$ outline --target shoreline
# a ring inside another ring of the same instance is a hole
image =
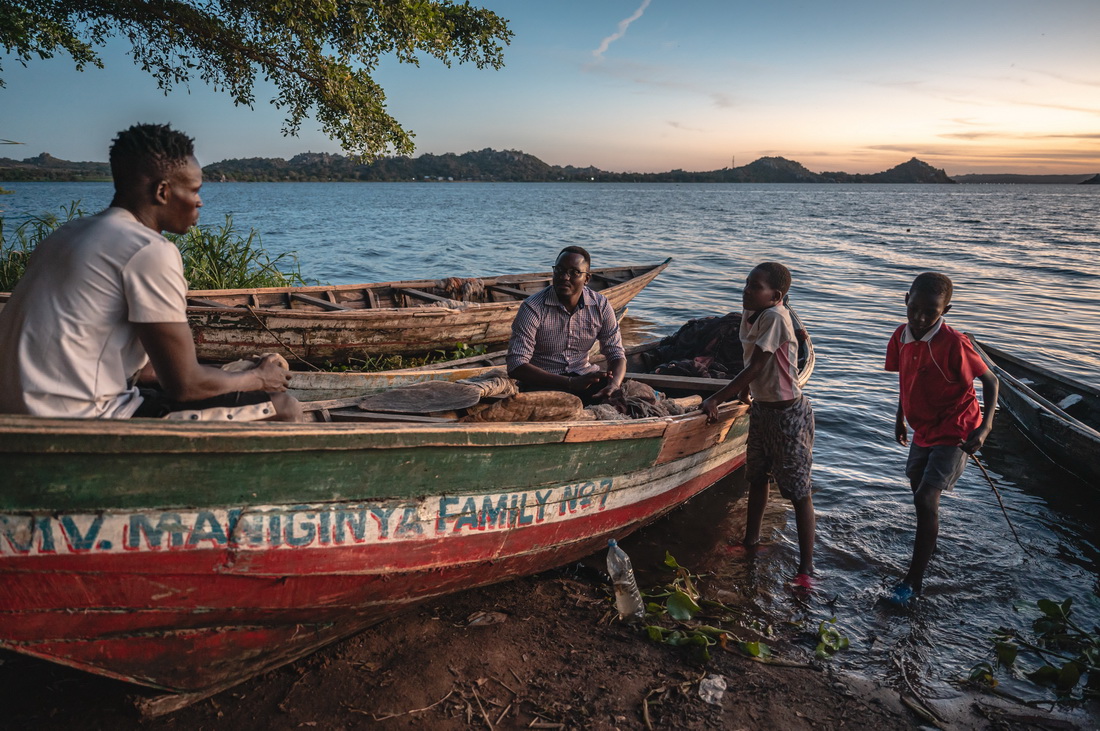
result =
[[[716,650],[705,665],[680,648],[654,644],[641,631],[614,621],[609,591],[600,585],[557,571],[466,592],[418,607],[316,653],[175,712],[153,719],[140,719],[130,698],[154,692],[11,653],[0,654],[0,680],[9,690],[8,721],[15,727],[47,730],[83,727],[126,729],[217,728],[384,728],[445,729],[487,728],[647,728],[683,728],[927,728],[928,724],[898,692],[876,681],[836,671],[826,663],[811,666],[788,641],[776,643],[785,664],[763,664],[734,651]],[[1007,703],[990,696],[963,692],[955,699],[927,702],[947,728],[1032,728],[1045,722],[1059,728],[1091,722],[1086,714],[1052,714]],[[704,702],[699,694],[699,681],[720,674],[728,685],[719,706]]]

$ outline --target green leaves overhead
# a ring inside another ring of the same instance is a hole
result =
[[[358,157],[372,158],[389,151],[404,155],[413,152],[412,135],[386,112],[384,90],[372,77],[383,56],[419,66],[421,57],[429,55],[449,67],[454,61],[497,69],[503,67],[503,48],[513,36],[506,21],[489,10],[445,0],[281,0],[274,2],[248,2],[240,0],[208,0],[190,3],[173,0],[152,0],[140,3],[98,0],[0,0],[0,46],[21,63],[66,52],[81,71],[89,64],[103,67],[95,48],[114,36],[128,39],[135,62],[154,77],[165,93],[196,78],[230,95],[236,105],[253,106],[256,77],[274,82],[278,91],[271,103],[287,112],[282,133],[294,136],[311,110],[326,133],[338,140],[346,151]]]

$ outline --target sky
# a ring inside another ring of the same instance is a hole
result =
[[[875,173],[916,157],[949,173],[1091,174],[1100,172],[1100,8],[1098,0],[926,0],[920,3],[865,0],[744,2],[740,0],[471,0],[507,18],[514,35],[501,70],[455,65],[449,69],[430,57],[418,67],[385,61],[374,77],[386,90],[388,111],[415,135],[416,154],[518,149],[555,165],[593,166],[615,172],[705,171],[744,165],[764,156],[783,156],[817,172]],[[284,115],[269,104],[274,86],[257,83],[255,108],[235,107],[230,99],[197,80],[166,95],[134,63],[125,43],[111,42],[100,51],[106,67],[78,72],[68,57],[30,61],[26,67],[0,54],[0,139],[24,143],[0,147],[0,156],[22,159],[45,151],[61,159],[104,161],[113,135],[134,122],[167,122],[195,137],[197,154],[202,164],[243,157],[290,157],[301,152],[342,152],[312,118],[304,121],[298,138],[281,135]]]

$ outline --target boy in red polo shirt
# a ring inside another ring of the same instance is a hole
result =
[[[939,530],[938,510],[941,491],[951,491],[966,465],[967,457],[980,449],[991,430],[1000,384],[965,335],[947,326],[942,317],[951,309],[952,281],[944,274],[927,272],[917,276],[906,296],[907,322],[894,332],[888,345],[884,370],[899,373],[900,395],[896,419],[895,438],[903,447],[909,444],[906,420],[913,429],[913,438],[906,467],[917,515],[916,537],[909,572],[888,598],[891,603],[904,605],[921,593],[924,574],[935,549]],[[976,377],[982,384],[984,410],[979,408],[973,382]]]

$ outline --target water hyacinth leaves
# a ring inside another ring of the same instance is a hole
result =
[[[678,621],[687,621],[693,619],[697,613],[701,611],[701,607],[684,591],[677,589],[668,598],[666,606],[669,616]]]
[[[835,626],[837,620],[835,616],[819,623],[818,634],[819,642],[815,651],[815,656],[821,660],[829,660],[838,652],[849,648],[849,640],[838,631]]]
[[[664,565],[676,572],[677,577],[676,581],[684,593],[686,593],[693,602],[697,602],[702,596],[695,586],[691,574],[689,570],[679,565],[675,558],[666,550]],[[700,611],[697,607],[695,611]]]
[[[753,658],[764,660],[771,657],[771,649],[764,643],[757,641],[746,642],[737,640],[731,631],[719,626],[699,623],[697,619],[704,614],[703,606],[719,610],[722,616],[707,615],[719,621],[731,620],[739,611],[718,602],[703,600],[694,582],[698,577],[692,575],[688,569],[680,565],[672,555],[666,552],[664,566],[673,571],[675,575],[671,582],[646,593],[647,605],[647,615],[654,623],[645,628],[647,635],[652,641],[674,646],[689,647],[699,660],[710,660],[710,648],[716,645],[728,650],[736,649]],[[667,628],[656,623],[664,618],[676,623],[676,628]],[[759,624],[754,622],[752,627],[741,627],[762,635]]]
[[[771,657],[772,653],[770,648],[767,644],[757,641],[748,642],[743,641],[738,643],[739,649],[745,654],[753,658],[766,659]]]
[[[994,667],[987,662],[980,662],[971,668],[968,677],[969,681],[992,688],[998,686],[998,681],[994,676]]]
[[[995,645],[995,651],[997,658],[998,664],[1005,667],[1009,667],[1013,665],[1018,655],[1019,647],[1013,643],[1005,641],[998,641]]]
[[[1073,599],[1068,598],[1059,603],[1045,598],[1038,601],[1034,605],[1017,603],[1017,611],[1036,606],[1043,614],[1032,622],[1033,637],[1024,637],[1015,629],[1003,628],[994,638],[994,650],[998,666],[1016,672],[1039,685],[1053,688],[1062,697],[1073,693],[1084,676],[1089,678],[1081,694],[1085,697],[1100,697],[1100,630],[1086,631],[1071,619]],[[971,670],[970,679],[989,686],[996,685],[992,667],[985,663],[980,663]],[[1034,669],[1027,667],[1020,657],[1025,654],[1037,658],[1042,664]]]

